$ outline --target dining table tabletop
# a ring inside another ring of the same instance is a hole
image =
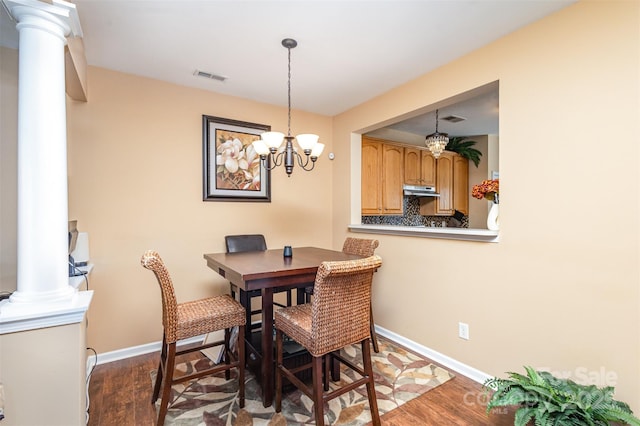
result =
[[[260,379],[263,404],[266,408],[272,404],[274,393],[274,355],[273,328],[274,290],[286,288],[297,288],[300,295],[301,289],[313,285],[318,268],[323,261],[341,261],[358,259],[363,257],[338,251],[314,247],[293,247],[291,257],[284,257],[284,249],[271,249],[264,251],[229,253],[216,253],[204,254],[207,266],[245,292],[260,290],[261,296],[261,337],[259,351],[261,356]],[[245,309],[251,310],[249,298],[239,297]],[[252,345],[251,332],[248,332],[245,341],[247,345]],[[299,296],[296,303],[303,303],[303,297]],[[249,347],[248,354],[253,348]]]

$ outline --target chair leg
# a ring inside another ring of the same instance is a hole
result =
[[[322,356],[318,357],[313,357],[312,362],[312,375],[313,397],[315,418],[316,426],[324,425],[324,408],[323,391],[322,368]]]
[[[323,356],[323,366],[324,370],[323,377],[323,388],[325,392],[329,392],[329,379],[331,372],[331,367],[333,363],[333,358],[330,353]]]
[[[330,361],[330,365],[329,363],[331,374],[331,380],[335,382],[339,381],[340,379],[340,361],[335,358],[334,356],[329,357]],[[333,351],[337,354],[339,354],[339,350],[337,351]]]
[[[281,371],[283,359],[283,334],[281,330],[276,328],[276,364],[275,387],[276,392],[275,395],[275,412],[281,412],[282,398],[282,371]]]
[[[238,339],[237,343],[238,357],[238,364],[239,362],[238,370],[239,392],[239,407],[242,408],[245,406],[245,326],[242,325],[238,327]]]
[[[224,329],[224,335],[223,358],[224,362],[227,366],[227,369],[225,371],[225,380],[230,380],[231,376],[231,372],[228,366],[231,362],[230,337],[231,333],[231,329]]]
[[[364,370],[369,379],[366,384],[367,392],[371,414],[372,422],[373,426],[379,426],[381,425],[376,396],[373,371],[372,366],[369,339],[365,339],[361,344],[362,348],[363,364]]]
[[[373,315],[372,305],[370,303],[370,335],[373,346],[375,353],[379,353],[379,349],[378,345],[377,336],[375,332],[375,327]]]
[[[161,351],[159,364],[156,377],[156,381],[154,386],[154,390],[152,396],[151,403],[154,404],[158,400],[159,393],[163,379],[163,370],[166,359],[166,354],[167,350],[166,339],[163,333],[163,339]]]
[[[167,357],[164,370],[164,383],[160,405],[160,410],[157,422],[158,426],[164,425],[164,420],[168,409],[169,401],[173,379],[173,374],[175,366],[176,348],[176,342],[173,342],[167,345]]]

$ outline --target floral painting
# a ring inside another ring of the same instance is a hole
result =
[[[253,147],[252,142],[260,139],[260,133],[271,130],[269,126],[203,115],[204,172],[204,189],[203,200],[208,201],[270,201],[269,175],[268,171]]]
[[[260,190],[260,158],[253,149],[252,142],[261,138],[254,135],[225,131],[227,130],[217,130],[216,133],[216,188],[223,189]]]

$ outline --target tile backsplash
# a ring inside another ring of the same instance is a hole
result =
[[[468,218],[465,214],[461,222],[452,217],[444,216],[426,216],[420,215],[420,205],[419,198],[415,196],[403,196],[403,209],[404,215],[400,216],[387,215],[381,216],[362,216],[362,224],[381,224],[403,226],[454,227],[468,228]]]

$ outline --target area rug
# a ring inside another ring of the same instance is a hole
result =
[[[296,389],[283,393],[282,413],[275,413],[274,407],[263,407],[259,386],[253,374],[246,369],[245,408],[238,407],[236,374],[234,369],[230,381],[224,380],[224,373],[173,386],[170,407],[165,421],[165,425],[186,426],[202,425],[207,426],[225,425],[230,426],[288,426],[314,424],[312,400]],[[415,354],[407,351],[385,339],[379,339],[379,354],[372,351],[372,358],[378,407],[381,415],[453,378],[453,374]],[[366,390],[363,386],[331,401],[325,406],[325,420],[332,425],[361,426],[371,421]],[[180,364],[176,368],[180,374],[205,369],[210,361],[206,357],[202,360]],[[360,345],[353,345],[342,350],[344,356],[361,365]],[[340,382],[331,383],[332,388],[346,382],[350,382],[358,375],[342,364]],[[154,370],[151,374],[153,386],[156,374]]]

